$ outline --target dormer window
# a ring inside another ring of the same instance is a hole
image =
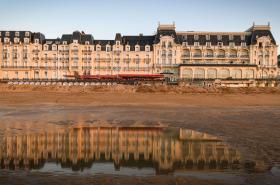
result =
[[[146,46],[145,49],[146,52],[150,52],[150,46]]]
[[[111,52],[111,47],[112,46],[108,45],[106,47],[106,52]]]
[[[198,40],[199,38],[199,36],[198,35],[194,35],[194,40]]]
[[[5,36],[8,37],[10,36],[10,33],[9,32],[5,32]]]
[[[19,32],[15,32],[15,36],[18,37],[19,37]]]
[[[25,44],[29,44],[29,38],[24,38],[24,42]]]
[[[78,44],[78,40],[73,40],[74,45],[75,44]]]
[[[52,45],[52,50],[55,51],[57,50],[57,46],[56,45]]]
[[[62,43],[63,45],[67,45],[67,41],[63,41]]]
[[[210,40],[210,35],[206,35],[206,40]]]
[[[101,46],[99,45],[96,46],[96,51],[101,51]]]
[[[138,51],[136,52],[140,51],[140,49],[139,45],[136,45],[135,47],[135,51]]]
[[[14,38],[14,43],[19,43],[19,38]]]
[[[37,45],[39,43],[39,39],[35,39],[34,41]]]
[[[120,41],[116,41],[116,45],[120,45]]]
[[[129,52],[130,50],[130,46],[128,44],[126,47],[126,51]]]
[[[9,38],[4,38],[4,43],[7,43],[5,44],[9,43],[10,38],[9,40]]]
[[[219,35],[217,36],[218,40],[222,40],[222,35]]]
[[[29,32],[25,32],[25,37],[29,37],[30,35],[30,33]]]

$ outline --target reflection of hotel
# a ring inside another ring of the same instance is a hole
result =
[[[97,40],[90,34],[86,34],[82,32],[76,31],[71,34],[63,34],[61,38],[55,39],[46,39],[44,35],[40,33],[35,33],[28,31],[0,31],[0,79],[62,79],[66,75],[73,75],[75,71],[81,74],[144,74],[173,73],[172,78],[197,79],[223,79],[227,78],[244,79],[269,78],[275,78],[278,72],[277,63],[277,46],[269,25],[261,26],[254,25],[249,29],[243,32],[197,32],[187,31],[179,32],[175,30],[175,25],[159,25],[156,33],[152,35],[123,36],[117,33],[114,40]]]
[[[80,127],[78,128],[73,128],[68,131],[50,132],[46,132],[35,134],[17,135],[13,136],[7,135],[1,139],[0,157],[1,161],[1,168],[5,168],[16,169],[20,168],[31,169],[42,168],[47,161],[55,161],[61,164],[62,168],[66,167],[78,170],[93,166],[94,162],[107,161],[112,161],[117,169],[123,166],[132,166],[139,167],[150,166],[156,168],[157,172],[167,172],[176,170],[199,169],[233,168],[235,164],[239,163],[240,155],[236,150],[232,149],[212,136],[205,134],[183,129],[177,130],[166,130],[159,128],[130,128],[118,127],[114,128],[90,127]]]

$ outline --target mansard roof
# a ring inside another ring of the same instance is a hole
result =
[[[148,45],[150,46],[151,50],[153,49],[154,39],[155,41],[155,36],[148,36],[140,35],[138,36],[123,36],[122,39],[122,44],[124,45],[128,45],[126,44],[130,45],[130,49],[131,51],[135,51],[135,46],[138,45],[140,46],[140,51],[145,51],[145,46]]]
[[[264,36],[269,36],[271,38],[271,42],[276,45],[276,42],[270,30],[255,30],[252,32],[251,39],[251,44],[253,45],[257,43],[257,38]]]
[[[61,38],[62,43],[64,41],[65,41],[68,43],[66,44],[73,43],[74,40],[77,40],[79,44],[85,44],[86,40],[87,42],[88,40],[89,44],[93,44],[93,40],[94,40],[93,36],[90,34],[86,34],[83,32],[75,31],[71,34],[63,34]]]
[[[156,35],[145,35],[128,36],[130,35],[123,36],[119,33],[116,34],[114,40],[95,40],[91,34],[86,34],[83,32],[75,31],[71,34],[63,34],[60,40],[60,43],[67,42],[67,44],[73,43],[74,40],[77,40],[79,44],[84,44],[88,41],[90,45],[96,44],[100,44],[102,46],[102,50],[106,50],[104,48],[107,44],[114,45],[118,40],[123,45],[129,44],[132,51],[135,50],[135,45],[140,45],[140,50],[144,51],[146,45],[150,45],[152,51],[153,49],[153,45],[160,42],[161,37],[165,36],[169,36],[174,38],[175,43],[180,44],[186,42],[190,45],[194,45],[195,42],[199,42],[201,45],[205,45],[209,41],[213,46],[218,45],[219,42],[222,42],[224,46],[228,46],[230,42],[234,42],[236,46],[240,46],[242,42],[245,42],[247,45],[256,44],[258,38],[264,36],[268,36],[272,39],[272,43],[276,45],[276,42],[270,30],[270,26],[254,26],[244,32],[195,32],[191,31],[183,32],[176,32],[175,28],[175,24],[171,25],[159,25]],[[34,39],[39,39],[39,43],[44,44],[47,40],[43,34],[38,32],[34,33],[27,31],[19,31],[19,36],[20,42],[23,42],[25,37],[25,33],[29,32],[29,37],[31,42],[34,42]],[[16,36],[16,31],[9,31],[9,37],[11,42],[13,43]],[[1,31],[1,42],[3,42],[7,31]],[[217,38],[220,34],[221,39]],[[197,34],[198,38],[194,39]],[[207,35],[209,35],[209,39],[207,39]],[[244,39],[241,38],[244,37]]]
[[[6,32],[10,33],[9,34],[8,38],[10,38],[10,42],[12,43],[14,42],[14,38],[19,38],[20,43],[21,42],[24,42],[24,38],[29,38],[31,42],[34,42],[34,39],[39,39],[39,43],[42,43],[43,40],[45,40],[45,36],[42,33],[38,32],[34,33],[30,31],[0,31],[1,34],[0,35],[1,42],[4,42],[4,38],[6,37]],[[24,34],[29,33],[29,36],[27,36]],[[20,34],[18,35],[20,36],[16,36],[16,33]]]

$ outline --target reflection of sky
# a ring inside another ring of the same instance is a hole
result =
[[[138,1],[124,0],[119,1],[115,0],[105,0],[101,1],[93,0],[83,0],[79,1],[69,0],[30,0],[26,1],[20,0],[1,0],[1,8],[0,15],[1,19],[0,24],[1,29],[42,31],[48,37],[55,38],[59,36],[63,33],[68,33],[77,30],[83,30],[94,35],[95,38],[102,39],[113,39],[116,32],[120,32],[124,34],[139,34],[137,33],[151,34],[155,31],[158,21],[165,23],[171,23],[175,20],[178,30],[217,31],[243,31],[252,25],[253,21],[257,24],[266,24],[270,21],[277,41],[280,41],[280,14],[279,10],[280,0],[210,0],[194,0],[155,0],[151,1],[145,0]]]
[[[92,167],[90,168],[84,168],[83,171],[73,171],[69,168],[61,168],[60,164],[52,163],[46,163],[42,169],[36,170],[32,170],[32,172],[41,172],[46,173],[46,172],[50,173],[63,174],[68,174],[70,175],[74,174],[79,175],[93,175],[102,174],[119,175],[123,175],[140,176],[144,176],[155,175],[155,169],[146,167],[141,169],[134,167],[136,168],[120,167],[119,171],[115,170],[114,164],[109,162],[107,163],[93,163]]]

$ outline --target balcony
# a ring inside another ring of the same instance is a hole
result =
[[[237,55],[229,55],[229,58],[237,58]]]
[[[59,50],[59,52],[64,53],[68,53],[70,51],[68,50]]]
[[[202,58],[202,55],[200,54],[194,54],[193,57],[196,58]]]
[[[93,68],[90,66],[82,66],[83,71],[84,69],[88,69],[89,70]]]
[[[225,55],[217,55],[217,58],[225,58]]]
[[[1,65],[1,68],[4,69],[28,69],[32,67],[30,66],[15,66],[5,65]]]
[[[215,56],[213,55],[205,55],[206,58],[213,58]]]
[[[59,69],[65,70],[69,70],[69,66],[60,66]]]
[[[78,69],[78,66],[71,66],[71,69]]]
[[[127,59],[123,59],[125,63],[127,63],[131,62],[131,59],[129,58],[125,58]]]
[[[82,61],[91,61],[92,58],[82,58]]]
[[[88,50],[82,50],[83,53],[86,53],[94,51],[90,49]]]
[[[180,57],[185,58],[189,58],[190,56],[190,54],[184,54]]]

